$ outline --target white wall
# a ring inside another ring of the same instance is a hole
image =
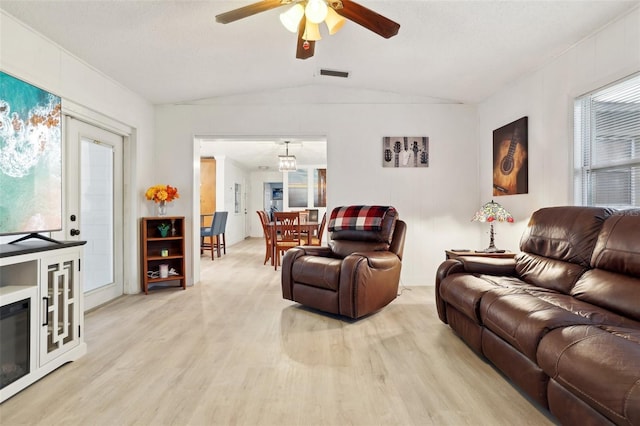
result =
[[[636,8],[631,13],[611,24],[574,47],[553,62],[506,87],[478,106],[478,142],[480,146],[480,195],[482,200],[490,200],[492,196],[492,131],[523,116],[529,116],[529,134],[528,140],[529,162],[529,194],[494,197],[515,216],[516,224],[497,224],[496,246],[514,251],[518,250],[520,237],[531,213],[541,207],[574,204],[572,172],[573,160],[573,102],[574,98],[640,70],[640,10]]]
[[[138,251],[132,248],[138,247],[138,217],[152,213],[154,209],[143,199],[145,188],[155,183],[156,175],[154,156],[161,154],[152,149],[154,134],[153,121],[154,109],[148,102],[88,65],[4,12],[0,10],[0,69],[19,78],[62,97],[63,113],[72,104],[74,112],[80,112],[83,117],[108,127],[113,126],[131,128],[131,136],[127,139],[125,173],[125,246],[123,250],[127,253],[124,290],[128,293],[137,293],[141,287],[138,269]]]
[[[217,181],[216,187],[217,189],[216,193],[217,195],[222,187],[224,204],[216,204],[216,210],[221,211],[228,211],[228,216],[225,235],[226,244],[230,246],[244,240],[247,235],[245,233],[245,220],[248,220],[249,206],[245,205],[244,193],[251,193],[250,183],[250,172],[231,159],[227,158],[222,160],[224,164],[224,177],[222,182]],[[240,210],[237,214],[235,211],[235,184],[240,184],[242,192]],[[216,166],[218,165],[218,161],[216,161]],[[245,210],[247,211],[245,216]]]
[[[283,173],[276,171],[253,171],[250,175],[250,182],[251,192],[249,200],[250,230],[250,237],[263,237],[263,232],[262,227],[256,211],[260,210],[264,210],[264,182],[283,182]]]
[[[394,205],[408,225],[409,232],[406,243],[402,277],[404,285],[433,285],[436,267],[444,260],[444,249],[456,247],[479,248],[482,232],[478,224],[469,221],[479,206],[476,131],[476,111],[475,106],[431,104],[316,104],[312,96],[304,105],[296,102],[282,103],[283,97],[273,92],[270,102],[265,102],[263,93],[259,102],[231,100],[213,105],[166,105],[156,107],[156,142],[159,150],[170,153],[173,166],[165,168],[166,178],[183,190],[178,214],[192,217],[194,182],[189,173],[198,157],[194,157],[194,135],[234,136],[269,135],[326,135],[328,156],[327,167],[328,212],[337,205],[354,204]],[[382,137],[399,135],[430,137],[430,167],[421,169],[382,169]],[[191,252],[197,249],[194,231],[190,247]],[[187,224],[193,227],[193,221],[188,219]]]
[[[187,228],[193,232],[187,253],[194,262],[193,247],[197,242],[192,212],[194,207],[194,173],[199,174],[199,158],[194,155],[194,135],[328,135],[328,210],[338,205],[361,203],[394,204],[409,227],[402,278],[405,285],[431,285],[445,248],[478,248],[486,246],[487,236],[484,227],[469,220],[480,204],[492,198],[491,151],[493,130],[524,115],[529,116],[529,194],[497,198],[515,215],[518,222],[510,228],[498,227],[497,244],[515,251],[527,217],[538,207],[571,203],[572,98],[640,70],[640,13],[637,9],[568,51],[554,62],[504,88],[478,106],[423,104],[414,98],[403,104],[398,98],[363,104],[355,92],[352,102],[329,105],[326,87],[318,90],[315,96],[296,97],[299,88],[286,89],[282,92],[217,100],[215,105],[196,105],[160,106],[155,110],[144,100],[6,14],[0,10],[0,68],[85,108],[90,115],[94,113],[131,127],[133,131],[127,165],[125,221],[129,226],[125,245],[137,247],[137,217],[153,214],[153,205],[143,199],[143,191],[152,184],[169,183],[179,188],[182,197],[172,207],[172,214],[185,215]],[[426,169],[382,169],[380,155],[382,137],[395,135],[430,136],[430,167]],[[125,291],[139,288],[137,252],[126,278]],[[371,100],[385,97],[368,93],[360,99]]]

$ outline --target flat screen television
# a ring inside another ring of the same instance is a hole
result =
[[[26,82],[0,71],[0,235],[30,234],[26,237],[40,237],[38,233],[62,230],[62,129],[61,98]]]

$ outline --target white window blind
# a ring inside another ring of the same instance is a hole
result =
[[[640,207],[640,73],[622,81],[576,99],[574,108],[575,172],[575,199],[577,205],[600,206],[623,208]]]

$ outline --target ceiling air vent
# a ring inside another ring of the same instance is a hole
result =
[[[327,76],[344,78],[348,78],[349,74],[349,72],[343,71],[330,70],[326,69],[321,69],[320,71],[320,75]]]

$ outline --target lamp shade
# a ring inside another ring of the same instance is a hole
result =
[[[298,26],[305,12],[304,8],[301,3],[297,3],[287,11],[280,14],[280,20],[286,29],[294,33],[298,32]]]
[[[304,33],[303,33],[302,40],[313,41],[321,40],[321,36],[318,24],[314,23],[307,19]]]
[[[327,16],[328,10],[329,8],[324,0],[309,0],[305,9],[305,13],[307,20],[313,23],[318,24],[324,21]]]
[[[512,216],[505,208],[498,203],[492,201],[485,204],[477,211],[471,221],[488,222],[492,222],[496,221],[501,222],[505,222],[513,223],[514,221]]]
[[[326,17],[325,22],[329,31],[329,34],[332,35],[339,31],[345,23],[346,19],[335,11],[333,8],[328,8],[328,12]]]

